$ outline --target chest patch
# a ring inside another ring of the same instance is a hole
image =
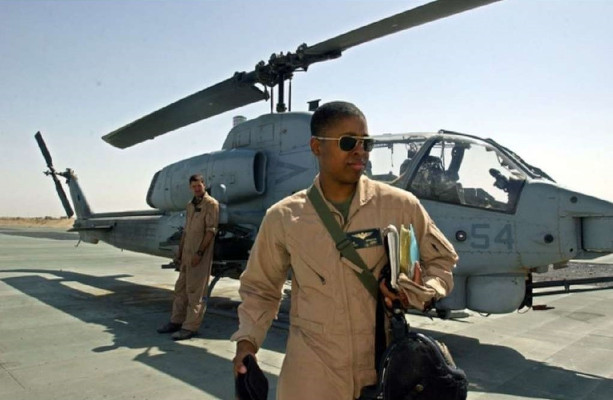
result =
[[[353,243],[354,248],[358,249],[365,248],[382,245],[382,240],[380,230],[376,228],[372,229],[350,232],[346,233],[347,238]]]

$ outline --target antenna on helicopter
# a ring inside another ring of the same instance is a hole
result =
[[[312,112],[314,112],[319,106],[321,99],[318,99],[314,100],[308,101],[308,110]]]

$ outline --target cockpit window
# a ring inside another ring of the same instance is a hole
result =
[[[526,178],[526,174],[517,163],[502,151],[494,144],[468,136],[438,137],[433,134],[414,134],[410,135],[394,135],[378,137],[365,173],[370,177],[410,191],[421,199],[436,201],[511,213],[515,210],[520,193]]]
[[[411,165],[416,159],[415,157],[425,142],[427,138],[419,135],[405,136],[401,135],[393,136],[387,137],[377,138],[374,149],[371,153],[369,162],[366,169],[366,175],[373,179],[391,183],[398,182],[399,178],[406,173]]]
[[[422,159],[409,183],[408,189],[420,198],[469,206],[506,212],[513,212],[526,177],[507,157],[491,145],[470,140],[458,139],[444,139],[436,142]]]

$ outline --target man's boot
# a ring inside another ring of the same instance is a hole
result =
[[[157,328],[157,332],[161,334],[167,333],[171,333],[179,331],[181,328],[182,324],[172,323],[173,322],[169,322]]]
[[[197,334],[197,332],[188,330],[186,329],[180,329],[180,330],[172,334],[172,339],[176,341],[184,340],[189,339]]]

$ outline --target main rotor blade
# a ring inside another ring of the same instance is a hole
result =
[[[52,173],[51,175],[54,181],[58,195],[59,196],[67,216],[70,218],[74,215],[74,212],[69,201],[63,188],[60,182],[55,173]]]
[[[47,147],[44,141],[40,132],[35,133],[35,138],[46,162],[49,169],[53,168],[52,163],[52,159]]]
[[[306,48],[303,52],[307,55],[317,56],[331,53],[341,54],[339,53],[351,47],[394,33],[414,27],[462,12],[501,0],[438,0],[395,15],[362,27]]]
[[[141,118],[102,137],[105,141],[114,146],[123,149],[193,123],[254,102],[268,99],[268,94],[253,85],[253,74],[242,75],[238,74],[233,77],[189,96]]]

